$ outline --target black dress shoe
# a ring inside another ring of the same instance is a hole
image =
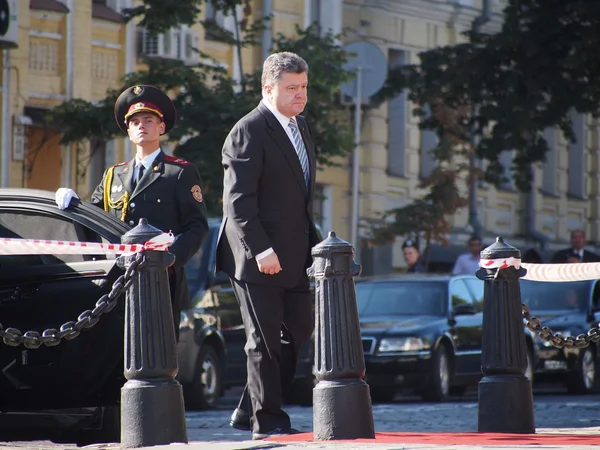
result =
[[[236,429],[246,431],[251,431],[250,415],[246,411],[239,408],[236,408],[232,414],[230,420],[230,426]]]
[[[288,435],[297,434],[301,433],[300,431],[293,428],[276,428],[265,433],[260,433],[252,432],[252,440],[257,440],[264,439],[272,437]]]

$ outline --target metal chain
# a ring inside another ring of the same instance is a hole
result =
[[[596,327],[592,328],[585,334],[580,334],[575,337],[570,336],[566,337],[558,333],[554,333],[549,327],[543,326],[540,320],[536,316],[531,316],[529,308],[524,304],[522,304],[522,316],[526,321],[528,330],[538,334],[543,341],[550,342],[555,348],[572,347],[581,348],[588,347],[591,342],[597,343],[600,339],[600,330],[598,327],[600,323]]]
[[[6,345],[16,347],[22,344],[27,348],[32,349],[38,349],[42,344],[50,347],[59,345],[63,339],[71,340],[79,336],[81,330],[91,328],[98,322],[101,315],[110,312],[116,305],[119,298],[131,285],[138,270],[146,264],[146,259],[143,252],[135,254],[135,258],[127,269],[124,274],[120,275],[114,283],[110,292],[104,295],[97,301],[93,310],[86,310],[78,316],[77,321],[70,321],[63,324],[59,330],[55,329],[48,329],[40,333],[36,331],[28,331],[24,333],[15,328],[5,328],[0,323],[0,336]]]

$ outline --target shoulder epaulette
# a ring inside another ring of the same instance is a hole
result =
[[[186,165],[190,164],[190,162],[186,160],[172,156],[166,155],[165,157],[165,161],[171,163],[173,163],[181,165]]]
[[[116,167],[128,164],[128,162],[126,161],[122,162],[112,165],[114,166],[111,167]]]

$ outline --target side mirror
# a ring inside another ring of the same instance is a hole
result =
[[[455,316],[460,315],[473,315],[477,312],[474,305],[470,304],[459,304],[454,307],[454,314]]]

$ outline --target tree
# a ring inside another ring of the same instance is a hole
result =
[[[134,84],[151,84],[171,93],[179,115],[178,123],[167,138],[175,144],[174,154],[196,164],[201,174],[206,202],[210,215],[221,215],[222,179],[221,148],[226,136],[237,120],[256,106],[261,98],[260,70],[245,74],[239,85],[221,68],[204,64],[189,66],[177,60],[146,59],[147,70],[125,75],[121,88],[109,91],[104,99],[94,103],[79,99],[74,99],[55,108],[50,112],[49,121],[62,124],[62,142],[66,144],[94,139],[104,141],[123,135],[114,122],[113,107],[115,99],[122,90]],[[345,155],[354,146],[349,113],[337,100],[338,86],[351,78],[352,74],[342,69],[348,55],[335,42],[339,37],[330,34],[320,37],[312,27],[306,30],[298,28],[296,37],[276,36],[273,42],[273,51],[293,51],[304,57],[309,65],[309,102],[304,114],[311,123],[315,137],[317,155],[320,165],[329,164],[333,157]],[[191,24],[196,22],[203,0],[144,0],[141,6],[126,11],[129,18],[141,17],[141,24],[157,34],[179,24]],[[230,34],[225,37],[229,43],[239,48],[256,45],[261,23],[249,24],[250,4],[245,0],[219,0],[213,5],[230,12],[243,5],[244,17],[238,21],[240,33],[236,36]]]
[[[448,111],[470,111],[460,117],[458,133],[469,146],[466,152],[473,152],[486,163],[485,171],[477,175],[494,185],[506,182],[505,169],[509,169],[518,189],[525,192],[531,189],[531,163],[544,161],[548,146],[543,134],[547,128],[558,127],[571,142],[575,139],[570,118],[572,111],[597,116],[600,99],[600,55],[596,50],[600,42],[600,35],[596,32],[600,24],[600,3],[593,0],[508,0],[503,13],[504,22],[497,34],[484,34],[473,29],[467,32],[468,42],[461,44],[436,48],[420,53],[420,63],[395,69],[378,95],[380,101],[407,88],[409,99],[416,105],[415,113],[421,117],[421,127],[436,130],[440,139],[440,146],[444,146],[447,128],[442,119],[435,115],[427,116],[425,112],[432,104],[441,105]],[[500,153],[507,150],[515,151],[511,168],[504,168],[499,161]],[[457,146],[455,159],[460,160],[465,149]],[[465,172],[467,179],[478,174],[471,172]]]

